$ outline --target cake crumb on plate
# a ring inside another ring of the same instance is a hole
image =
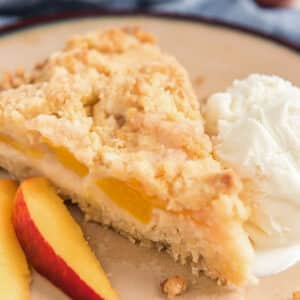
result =
[[[161,283],[161,289],[164,294],[166,294],[168,299],[172,299],[175,295],[176,296],[183,294],[187,289],[187,282],[185,278],[181,276],[176,275],[168,278]]]
[[[293,298],[291,299],[296,300],[300,300],[300,291],[298,290],[299,291],[294,291],[293,294]]]

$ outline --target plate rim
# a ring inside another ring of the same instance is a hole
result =
[[[195,23],[199,23],[215,27],[225,28],[230,31],[234,31],[246,34],[263,39],[278,45],[283,46],[289,50],[298,54],[300,54],[300,45],[286,39],[239,24],[231,23],[211,17],[199,16],[200,15],[171,12],[162,12],[139,9],[84,9],[73,11],[68,10],[61,12],[31,17],[25,17],[24,19],[15,21],[11,23],[0,27],[0,38],[25,30],[44,25],[48,25],[71,20],[75,20],[83,18],[102,17],[148,17],[162,19],[171,19],[179,21],[185,21]]]

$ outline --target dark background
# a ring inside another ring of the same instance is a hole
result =
[[[291,42],[300,45],[300,0],[293,0],[294,5],[271,7],[267,7],[259,5],[253,0],[0,0],[0,26],[13,23],[18,20],[34,16],[46,15],[70,11],[78,11],[84,9],[92,10],[95,9],[139,10],[154,11],[202,16],[244,26],[248,28],[255,29]],[[291,0],[259,0],[262,2],[290,2]]]

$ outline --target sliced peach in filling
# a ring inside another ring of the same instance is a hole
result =
[[[125,210],[142,223],[146,224],[151,220],[153,208],[157,207],[162,208],[164,207],[164,203],[160,200],[154,197],[150,197],[146,195],[137,188],[135,184],[126,183],[117,179],[111,178],[106,178],[102,179],[97,179],[96,183],[99,188],[119,207]]]
[[[43,155],[42,152],[37,149],[34,148],[29,146],[26,146],[20,143],[15,141],[12,137],[2,134],[0,134],[0,142],[5,144],[26,155],[32,158],[37,159],[41,159]]]
[[[103,178],[96,181],[97,186],[108,196],[110,200],[114,202],[117,206],[125,210],[132,216],[141,222],[141,223],[146,224],[150,222],[152,215],[153,209],[158,208],[164,210],[169,213],[175,215],[182,215],[190,219],[194,222],[200,226],[204,225],[209,219],[207,213],[203,210],[198,210],[194,211],[190,210],[175,211],[166,209],[166,203],[158,198],[154,197],[150,197],[143,193],[140,185],[136,182],[124,182],[120,180],[113,178]]]
[[[87,167],[76,158],[66,147],[62,146],[57,146],[53,144],[50,140],[46,139],[44,139],[47,144],[54,153],[56,157],[61,163],[65,167],[70,170],[74,172],[80,176],[83,177],[87,175],[89,171]]]

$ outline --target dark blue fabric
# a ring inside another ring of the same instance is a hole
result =
[[[260,7],[252,0],[0,0],[0,25],[11,23],[18,19],[31,16],[42,15],[64,11],[99,8],[110,9],[144,9],[154,11],[172,12],[190,14],[214,18],[235,24],[238,24],[259,30],[293,42],[300,45],[300,8],[284,8],[268,9]]]

